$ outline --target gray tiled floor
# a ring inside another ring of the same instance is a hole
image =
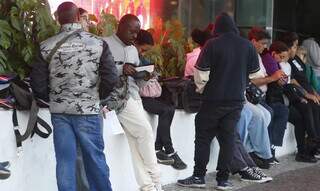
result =
[[[316,164],[299,163],[294,161],[294,155],[290,155],[280,158],[280,164],[272,167],[268,170],[264,170],[265,173],[271,176],[275,176],[284,172],[291,171],[289,170],[294,170],[311,166]],[[193,189],[181,187],[174,184],[164,186],[164,191],[214,191],[215,181],[215,173],[211,173],[206,176],[207,189]],[[253,183],[243,182],[240,181],[238,176],[237,175],[235,176],[231,176],[230,179],[236,188],[234,190],[245,187],[252,184]]]

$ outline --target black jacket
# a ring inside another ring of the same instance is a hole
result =
[[[202,50],[196,65],[196,69],[204,71],[210,71],[209,80],[204,90],[204,100],[221,104],[225,103],[226,104],[241,103],[245,100],[244,95],[245,89],[248,82],[248,77],[249,73],[253,73],[259,71],[259,63],[256,51],[252,44],[246,39],[239,36],[239,32],[233,20],[225,13],[223,13],[217,17],[215,25],[214,38],[209,41]]]

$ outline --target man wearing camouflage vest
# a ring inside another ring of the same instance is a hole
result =
[[[57,163],[56,170],[56,176],[59,191],[76,191],[76,170],[77,144],[79,144],[82,152],[86,173],[91,191],[111,191],[111,184],[109,180],[109,169],[106,163],[104,152],[104,142],[102,132],[102,119],[100,109],[99,100],[106,98],[113,89],[118,80],[116,67],[109,49],[107,43],[98,37],[84,31],[79,22],[80,17],[78,9],[76,5],[70,2],[65,2],[59,6],[57,12],[61,29],[60,33],[41,43],[40,50],[40,54],[37,58],[31,74],[31,85],[36,97],[49,102],[50,106],[51,118],[54,129],[54,144]]]

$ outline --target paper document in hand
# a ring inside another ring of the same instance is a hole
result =
[[[150,73],[152,73],[154,70],[154,65],[146,65],[148,66],[143,66],[135,67],[135,70],[138,72],[142,71],[146,71]]]
[[[124,132],[120,123],[115,112],[116,111],[110,111],[105,114],[104,124],[104,128],[112,129],[111,130],[112,134],[114,135],[123,134]]]

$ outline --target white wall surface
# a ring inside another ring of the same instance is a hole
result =
[[[26,140],[23,144],[23,150],[18,157],[17,153],[15,139],[12,124],[12,111],[0,111],[0,161],[4,161],[8,160],[12,163],[10,169],[12,174],[10,178],[6,180],[0,180],[0,191],[57,191],[55,176],[55,157],[52,138],[52,134],[48,139],[43,139],[36,135],[31,139]],[[105,151],[111,175],[111,180],[114,191],[133,191],[137,190],[137,185],[134,176],[128,144],[124,134],[117,135],[113,135],[110,128],[105,126],[104,131],[104,135],[106,147]],[[186,177],[191,175],[193,170],[194,140],[194,114],[187,114],[182,111],[176,111],[171,129],[173,144],[181,158],[188,164],[188,169],[181,171],[175,171],[172,167],[161,165],[162,175],[162,180],[163,184],[174,183],[177,179]],[[295,151],[296,146],[292,127],[288,127],[285,135],[284,146],[279,150],[278,155],[284,155]],[[211,159],[207,169],[210,172],[214,171],[217,163],[218,145],[216,140],[212,143],[211,152]],[[28,115],[26,112],[18,112],[18,119],[22,130],[26,126]],[[50,113],[46,110],[41,110],[40,114],[49,124],[50,120]],[[149,116],[151,122],[156,128],[157,117]]]

